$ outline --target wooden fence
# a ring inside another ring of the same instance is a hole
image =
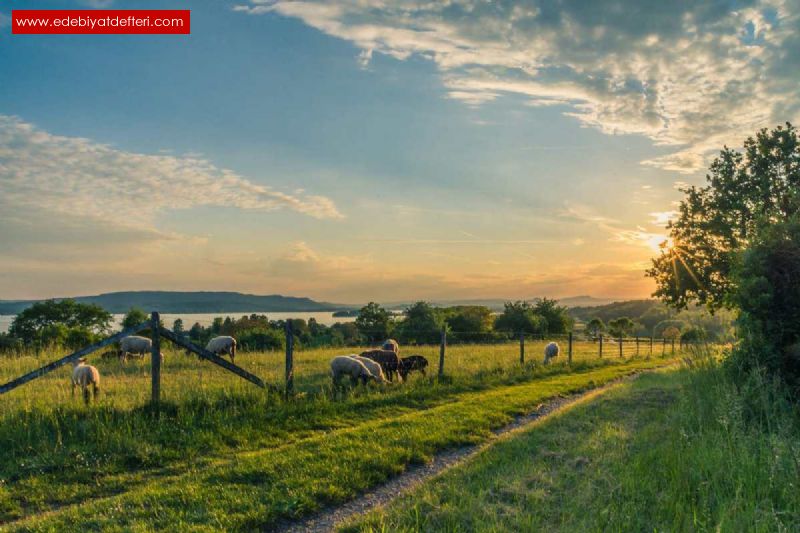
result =
[[[6,393],[62,366],[119,341],[125,337],[149,329],[151,333],[152,348],[151,355],[151,402],[158,403],[161,398],[161,362],[160,351],[161,339],[164,338],[179,346],[257,386],[272,391],[279,391],[278,387],[265,384],[262,379],[229,361],[196,345],[171,331],[160,326],[159,312],[152,312],[149,320],[138,325],[124,330],[103,340],[65,356],[0,386],[0,394]],[[611,339],[611,343],[617,345],[619,357],[624,357],[624,345],[635,345],[635,355],[639,356],[644,352],[647,357],[655,355],[657,341],[661,344],[661,356],[666,356],[668,350],[674,356],[676,349],[676,339],[637,337]],[[283,393],[286,399],[294,395],[294,334],[291,320],[287,320],[285,328],[285,365]],[[573,361],[574,334],[570,332],[565,336],[548,336],[541,334],[519,333],[519,363],[524,366],[526,355],[525,346],[526,340],[558,340],[566,342],[567,361],[570,365]],[[443,378],[445,374],[445,365],[447,350],[447,331],[443,328],[440,334],[438,366],[438,377]],[[603,358],[609,338],[601,334],[592,341],[597,342],[597,357]],[[681,342],[680,349],[688,344]]]
[[[162,337],[196,354],[201,358],[209,361],[261,388],[267,388],[266,384],[257,376],[238,366],[180,337],[174,333],[160,326],[159,312],[152,312],[149,320],[138,325],[124,330],[101,341],[86,347],[52,362],[0,386],[0,394],[6,393],[33,380],[57,369],[66,364],[71,363],[96,351],[119,341],[126,337],[150,328],[152,345],[151,352],[151,403],[159,404],[161,397],[161,357],[160,342]],[[287,366],[289,358],[291,348],[287,348]]]

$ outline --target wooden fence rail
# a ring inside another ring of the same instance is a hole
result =
[[[262,388],[266,388],[265,383],[259,377],[254,375],[242,368],[220,357],[215,354],[197,346],[188,341],[183,339],[171,331],[164,328],[160,328],[160,334],[175,344],[182,347],[219,366]]]

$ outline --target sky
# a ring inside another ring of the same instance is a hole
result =
[[[800,119],[800,0],[654,2],[575,0],[554,2],[461,0],[157,1],[147,8],[191,8],[191,35],[11,35],[9,3],[0,8],[0,299],[45,298],[124,290],[223,290],[301,296],[342,303],[452,299],[593,296],[607,298],[646,298],[655,287],[644,275],[687,184],[703,184],[707,165],[723,146],[737,147],[758,129]],[[54,2],[18,0],[14,8],[141,8],[141,3],[109,0]]]

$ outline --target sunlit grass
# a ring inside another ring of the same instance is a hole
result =
[[[407,347],[405,354],[421,353],[431,360],[428,378],[414,373],[408,383],[360,388],[332,399],[327,364],[332,356],[359,350],[328,349],[296,351],[295,385],[299,396],[287,402],[211,364],[166,348],[162,375],[162,405],[158,416],[149,408],[150,384],[149,360],[134,360],[124,364],[115,359],[89,358],[102,374],[101,393],[97,402],[85,407],[79,394],[70,397],[69,365],[0,397],[0,522],[32,515],[51,508],[132,490],[139,485],[156,488],[154,476],[176,475],[248,453],[295,445],[333,430],[392,420],[498,390],[569,374],[564,390],[596,383],[641,367],[665,363],[662,359],[598,357],[594,343],[576,343],[572,366],[567,366],[565,352],[557,363],[545,367],[539,362],[544,342],[526,343],[527,364],[519,365],[519,343],[492,345],[448,345],[445,378],[435,379],[439,346]],[[275,385],[283,386],[284,360],[283,352],[237,354],[236,363]],[[50,353],[0,359],[0,379],[6,381],[64,354]],[[532,389],[538,395],[562,389]],[[403,465],[409,457],[400,452],[396,460]]]

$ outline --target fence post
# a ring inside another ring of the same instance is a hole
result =
[[[573,332],[571,331],[569,332],[568,343],[568,363],[570,364],[572,363],[573,349]]]
[[[603,334],[601,333],[599,337],[599,357],[602,358],[603,354]]]
[[[525,360],[525,337],[524,333],[520,333],[520,339],[519,337],[520,345],[520,364],[524,366]]]
[[[675,339],[673,338],[671,342],[671,354],[674,355],[675,353]]]
[[[446,347],[446,329],[443,327],[441,331],[440,350],[439,358],[439,362],[438,377],[442,378],[444,374],[444,367]]]
[[[654,338],[651,334],[650,341],[649,353],[648,357],[652,356],[653,354],[654,342]]]
[[[619,348],[619,357],[622,358],[623,356],[623,339],[621,336],[618,338]]]
[[[159,312],[151,312],[151,338],[152,342],[151,349],[151,381],[152,385],[151,402],[156,406],[160,401],[160,389],[161,367],[160,335]]]
[[[288,398],[293,394],[293,379],[294,375],[293,358],[293,329],[291,320],[287,319],[285,328],[286,336],[285,368],[285,397]]]
[[[661,356],[664,357],[666,352],[666,338],[662,338],[662,352]]]
[[[636,337],[636,357],[638,357],[640,353],[640,339],[638,335]]]

